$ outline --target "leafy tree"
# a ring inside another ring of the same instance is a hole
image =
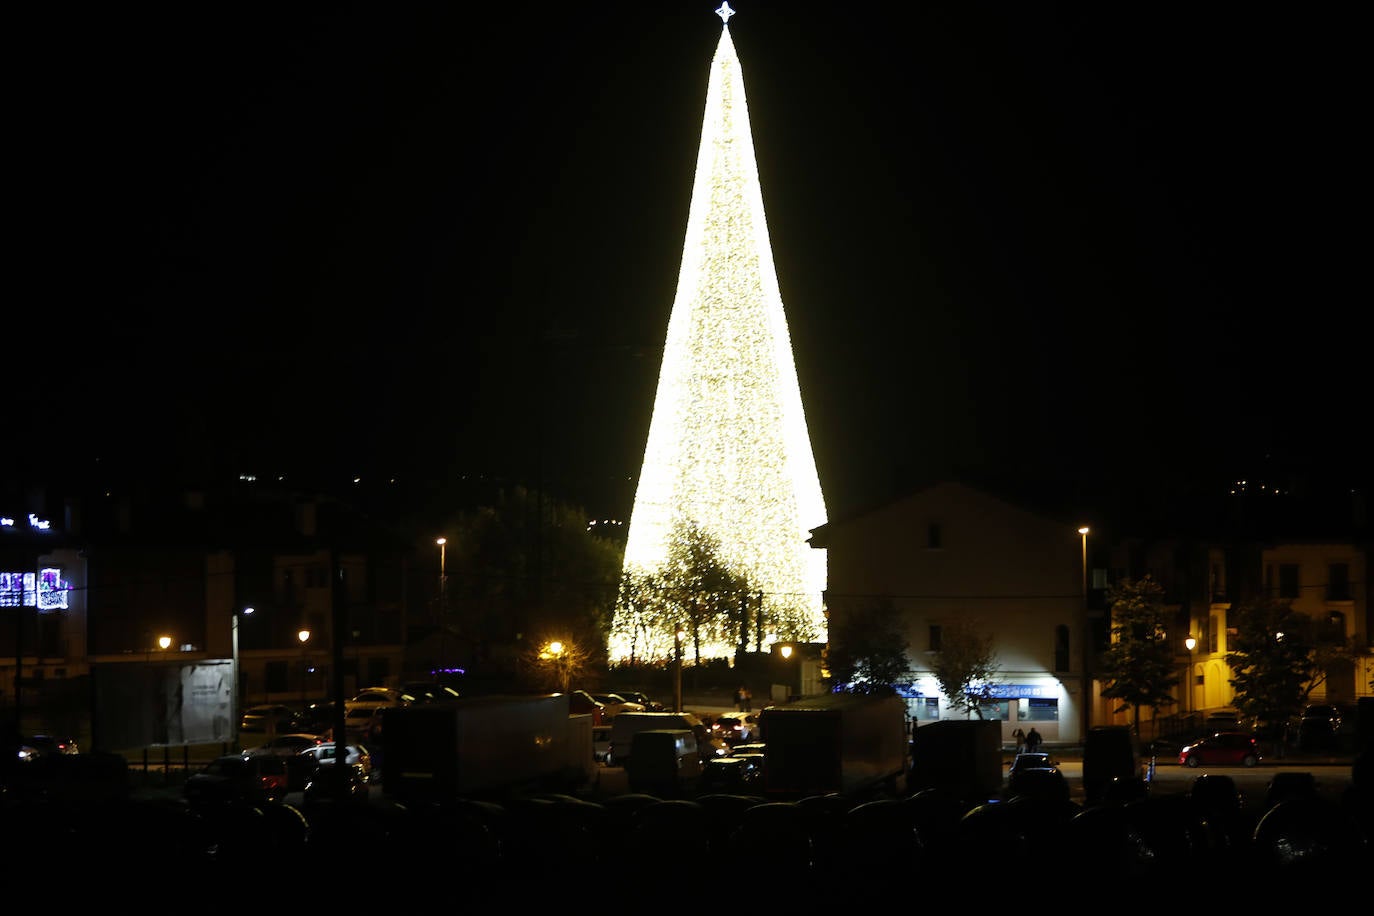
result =
[[[1317,621],[1293,610],[1287,601],[1262,598],[1233,608],[1230,619],[1237,632],[1228,642],[1229,651],[1225,659],[1234,674],[1229,682],[1235,691],[1234,703],[1239,711],[1259,723],[1274,728],[1281,748],[1286,738],[1286,723],[1300,714],[1312,688],[1321,676],[1318,656]]]
[[[1176,702],[1171,690],[1178,682],[1174,652],[1168,638],[1162,587],[1148,575],[1136,580],[1124,579],[1109,590],[1112,643],[1104,655],[1101,674],[1106,685],[1101,696],[1121,700],[1115,712],[1132,711],[1132,728],[1139,735],[1141,706],[1157,707]]]
[[[670,532],[667,558],[659,574],[672,615],[675,615],[674,631],[679,622],[683,624],[693,648],[695,664],[701,664],[701,644],[737,645],[740,633],[739,612],[741,597],[751,590],[746,576],[728,565],[722,558],[718,540],[690,519],[677,519]]]
[[[1000,671],[992,645],[992,636],[984,634],[975,622],[960,619],[941,627],[939,650],[935,653],[932,667],[934,675],[951,708],[982,718],[982,707],[993,704],[992,689]]]
[[[465,511],[444,526],[447,538],[448,607],[463,641],[481,657],[493,661],[538,651],[540,634],[557,633],[603,660],[622,557],[619,545],[588,530],[586,511],[519,486],[502,492],[495,504]]]
[[[523,681],[531,685],[554,691],[563,692],[574,689],[597,669],[601,653],[598,648],[581,643],[567,635],[544,633],[528,641],[519,654],[519,662]]]
[[[674,649],[674,632],[679,623],[676,607],[668,600],[666,588],[659,576],[627,572],[621,577],[612,632],[612,637],[629,648],[630,655],[626,662],[631,665],[661,661],[672,657]]]
[[[908,672],[907,642],[904,636],[899,613],[890,599],[879,599],[851,608],[838,608],[827,610],[828,640],[822,655],[824,665],[829,672],[827,683],[832,687],[848,692],[891,695],[895,693],[895,685],[904,680]]]

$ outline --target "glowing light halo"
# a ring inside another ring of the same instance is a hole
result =
[[[826,552],[807,545],[810,530],[826,522],[824,501],[810,443],[782,300],[770,245],[740,65],[727,28],[723,30],[712,64],[683,254],[643,464],[627,535],[623,571],[635,574],[655,573],[664,562],[674,519],[691,519],[719,542],[723,560],[747,575],[754,590],[763,592],[768,631],[801,641],[823,639]],[[734,656],[732,633],[702,633],[702,658]],[[610,647],[611,661],[629,658],[632,621],[616,620]],[[646,642],[642,633],[636,655],[643,658]],[[670,634],[649,644],[672,645]]]

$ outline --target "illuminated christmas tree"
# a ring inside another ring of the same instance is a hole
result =
[[[725,25],[711,65],[704,120],[678,284],[670,318],[646,450],[628,530],[624,564],[626,575],[657,575],[663,570],[674,526],[689,525],[717,542],[721,561],[748,580],[755,606],[762,595],[761,639],[748,638],[748,649],[758,649],[775,639],[819,640],[824,638],[825,551],[807,546],[810,530],[826,523],[826,512],[811,446],[766,222],[739,61],[728,30],[729,3],[717,10]],[[727,627],[715,627],[701,638],[702,658],[732,656],[740,639]],[[610,649],[613,662],[630,658],[631,610],[618,609]],[[640,639],[633,656],[640,659],[673,644],[671,627],[666,638]],[[747,615],[757,624],[757,605]]]

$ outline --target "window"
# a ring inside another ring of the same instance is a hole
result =
[[[1297,564],[1280,564],[1278,568],[1279,577],[1278,586],[1278,597],[1282,599],[1295,599],[1299,597],[1299,568]]]
[[[271,693],[286,691],[290,688],[288,681],[288,661],[270,661],[266,663],[265,674],[266,690]]]
[[[1066,672],[1071,670],[1069,628],[1065,625],[1058,625],[1055,629],[1054,671],[1059,672]]]
[[[941,629],[940,625],[931,625],[929,628],[929,650],[934,652],[941,651]]]
[[[1058,699],[1030,698],[1025,708],[1021,710],[1026,721],[1037,722],[1059,722]]]
[[[931,549],[937,549],[942,547],[942,533],[940,524],[936,523],[932,523],[928,525],[927,534],[927,547]]]
[[[1349,566],[1345,563],[1331,563],[1328,568],[1327,600],[1334,601],[1351,601],[1349,574]]]

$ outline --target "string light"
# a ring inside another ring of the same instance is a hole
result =
[[[810,530],[827,522],[824,502],[808,434],[787,325],[766,224],[741,70],[728,30],[723,30],[712,64],[680,274],[670,320],[644,460],[629,525],[624,562],[625,574],[655,574],[664,564],[674,521],[691,521],[718,542],[722,561],[747,577],[752,591],[766,593],[768,629],[785,639],[805,641],[823,639],[826,551],[809,547]],[[628,624],[618,620],[609,646],[612,662],[630,657]],[[732,657],[735,644],[724,632],[701,647],[702,658]]]

